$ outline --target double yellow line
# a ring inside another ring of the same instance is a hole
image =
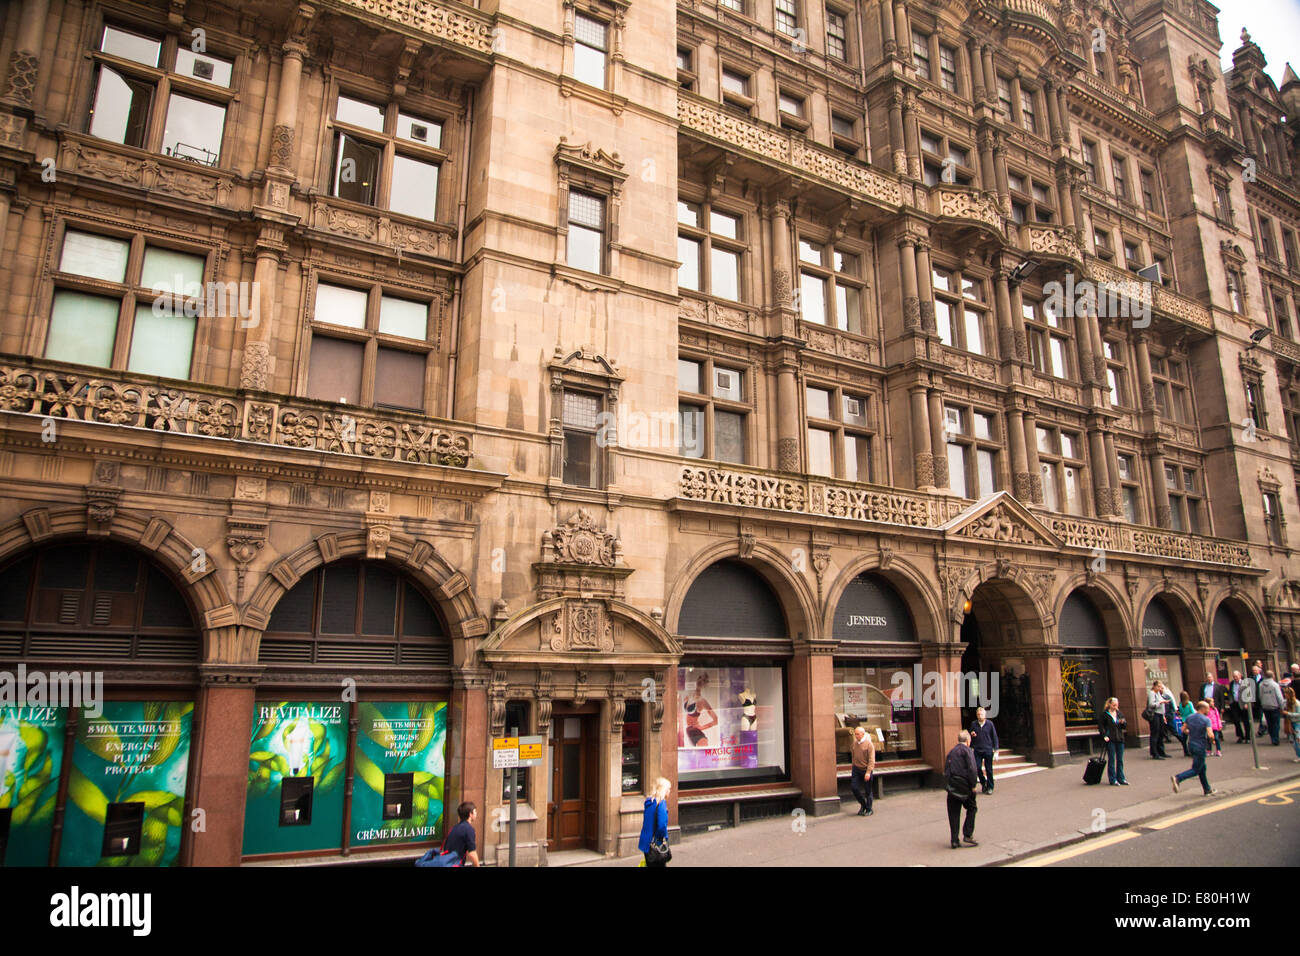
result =
[[[1168,817],[1152,823],[1142,825],[1143,830],[1164,830],[1179,824],[1210,814],[1255,801],[1263,803],[1265,798],[1276,796],[1287,791],[1295,791],[1295,796],[1300,797],[1300,782],[1293,780],[1262,790],[1258,790],[1221,801],[1215,801],[1204,806]],[[1140,837],[1142,832],[1126,829],[1115,833],[1093,838],[1087,838],[1079,843],[1054,852],[1009,864],[1018,867],[1043,867]],[[1283,805],[1294,802],[1288,794],[1277,802],[1264,805]]]

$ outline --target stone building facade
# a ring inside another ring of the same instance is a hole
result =
[[[541,762],[520,773],[519,858],[533,864],[568,849],[634,853],[645,795],[660,775],[672,781],[671,825],[686,829],[777,812],[837,813],[853,725],[878,736],[882,781],[925,782],[982,695],[993,695],[1008,745],[1048,765],[1088,749],[1098,701],[1117,695],[1135,737],[1152,675],[1191,690],[1206,673],[1296,660],[1300,581],[1285,528],[1300,506],[1300,301],[1294,73],[1276,90],[1248,39],[1225,76],[1214,8],[1201,0],[694,0],[671,4],[623,0],[323,0],[242,4],[108,0],[19,0],[0,25],[0,667],[103,673],[105,716],[64,705],[56,715],[7,712],[10,746],[7,844],[26,861],[212,864],[415,855],[449,826],[461,799],[478,804],[481,852],[504,859],[505,770],[494,769],[492,741],[513,729],[542,738]]]

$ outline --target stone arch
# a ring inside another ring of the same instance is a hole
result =
[[[1169,584],[1153,587],[1136,603],[1141,612],[1135,615],[1136,647],[1143,647],[1141,628],[1149,605],[1155,598],[1160,598],[1171,613],[1179,630],[1179,645],[1183,650],[1205,648],[1209,622],[1200,613],[1192,596],[1179,585]]]
[[[1048,632],[1054,628],[1056,619],[1050,611],[1045,610],[1032,592],[1013,576],[995,574],[994,565],[980,569],[979,575],[970,577],[962,586],[962,592],[972,603],[971,614],[980,611],[984,619],[977,615],[982,630],[995,619],[1005,627],[1009,623],[1014,624],[1015,646],[1032,646],[1046,644]],[[996,635],[995,642],[1001,643],[1007,631],[989,626],[987,634]],[[975,599],[981,596],[987,599],[987,606]],[[954,627],[959,640],[961,623]]]
[[[635,659],[665,665],[674,663],[682,652],[681,646],[659,622],[642,611],[622,601],[611,599],[601,599],[612,617],[647,637],[646,647],[626,655]],[[575,601],[571,596],[558,596],[524,608],[496,627],[483,643],[481,650],[485,659],[492,663],[497,663],[518,655],[518,651],[510,649],[511,639],[540,619],[564,610],[566,605]],[[614,663],[608,658],[593,659],[589,652],[578,652],[572,660],[584,663]],[[566,659],[564,654],[542,651],[548,663],[562,662]]]
[[[460,668],[470,659],[469,640],[488,633],[487,619],[480,611],[468,577],[445,560],[428,541],[393,530],[384,554],[376,558],[406,574],[423,588],[445,618],[453,650],[453,667]],[[244,621],[257,633],[248,650],[254,662],[257,658],[261,636],[278,601],[308,573],[323,565],[343,559],[370,559],[366,530],[321,535],[272,564],[252,595],[245,610]]]
[[[1224,588],[1206,602],[1208,611],[1202,637],[1206,647],[1213,647],[1213,622],[1220,608],[1226,606],[1234,613],[1243,633],[1244,648],[1261,650],[1268,652],[1276,650],[1278,643],[1270,632],[1261,609],[1253,599],[1239,590],[1235,591],[1230,588]]]
[[[1106,631],[1108,650],[1122,649],[1132,646],[1131,638],[1138,633],[1129,614],[1127,596],[1109,580],[1101,576],[1078,573],[1067,578],[1062,585],[1053,612],[1056,622],[1060,621],[1062,612],[1071,595],[1078,591],[1090,600],[1102,618]],[[1057,632],[1057,643],[1062,643]]]
[[[237,630],[238,612],[223,582],[210,552],[205,552],[201,571],[195,571],[194,545],[163,518],[117,507],[108,522],[91,522],[85,506],[70,506],[61,508],[35,508],[0,527],[0,563],[6,563],[23,551],[69,539],[105,540],[125,544],[145,554],[166,574],[185,600],[202,638],[201,661],[223,660],[222,654],[232,645]]]
[[[664,617],[664,626],[669,634],[677,634],[680,614],[686,595],[702,571],[719,561],[729,558],[737,558],[749,565],[772,589],[786,616],[791,638],[795,640],[800,633],[807,640],[819,639],[822,633],[816,598],[804,575],[792,572],[785,556],[774,547],[756,542],[747,555],[742,555],[741,542],[737,539],[716,543],[697,553],[678,574],[670,590]]]
[[[931,579],[909,562],[894,556],[883,562],[878,554],[868,554],[851,560],[837,575],[828,589],[822,615],[822,634],[829,636],[834,633],[834,617],[839,603],[850,583],[863,573],[874,573],[888,581],[907,606],[915,626],[917,642],[926,643],[943,640],[943,623],[946,616],[941,609],[941,598]]]

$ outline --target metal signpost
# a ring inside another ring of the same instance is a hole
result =
[[[510,810],[509,815],[509,865],[512,869],[516,865],[518,768],[535,766],[541,763],[542,747],[542,736],[532,736],[518,737],[518,727],[512,727],[510,737],[492,739],[494,769],[509,769]]]
[[[1255,768],[1257,770],[1263,770],[1268,768],[1260,766],[1255,728],[1254,706],[1246,706],[1246,716]],[[1244,705],[1253,705],[1256,699],[1256,685],[1252,678],[1243,678],[1239,686],[1239,702]]]

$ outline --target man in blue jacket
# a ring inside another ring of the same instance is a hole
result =
[[[999,741],[995,726],[991,720],[986,719],[986,710],[980,706],[976,712],[976,720],[970,725],[971,746],[975,756],[979,783],[984,794],[990,794],[994,791],[993,770],[994,755],[999,748]]]

